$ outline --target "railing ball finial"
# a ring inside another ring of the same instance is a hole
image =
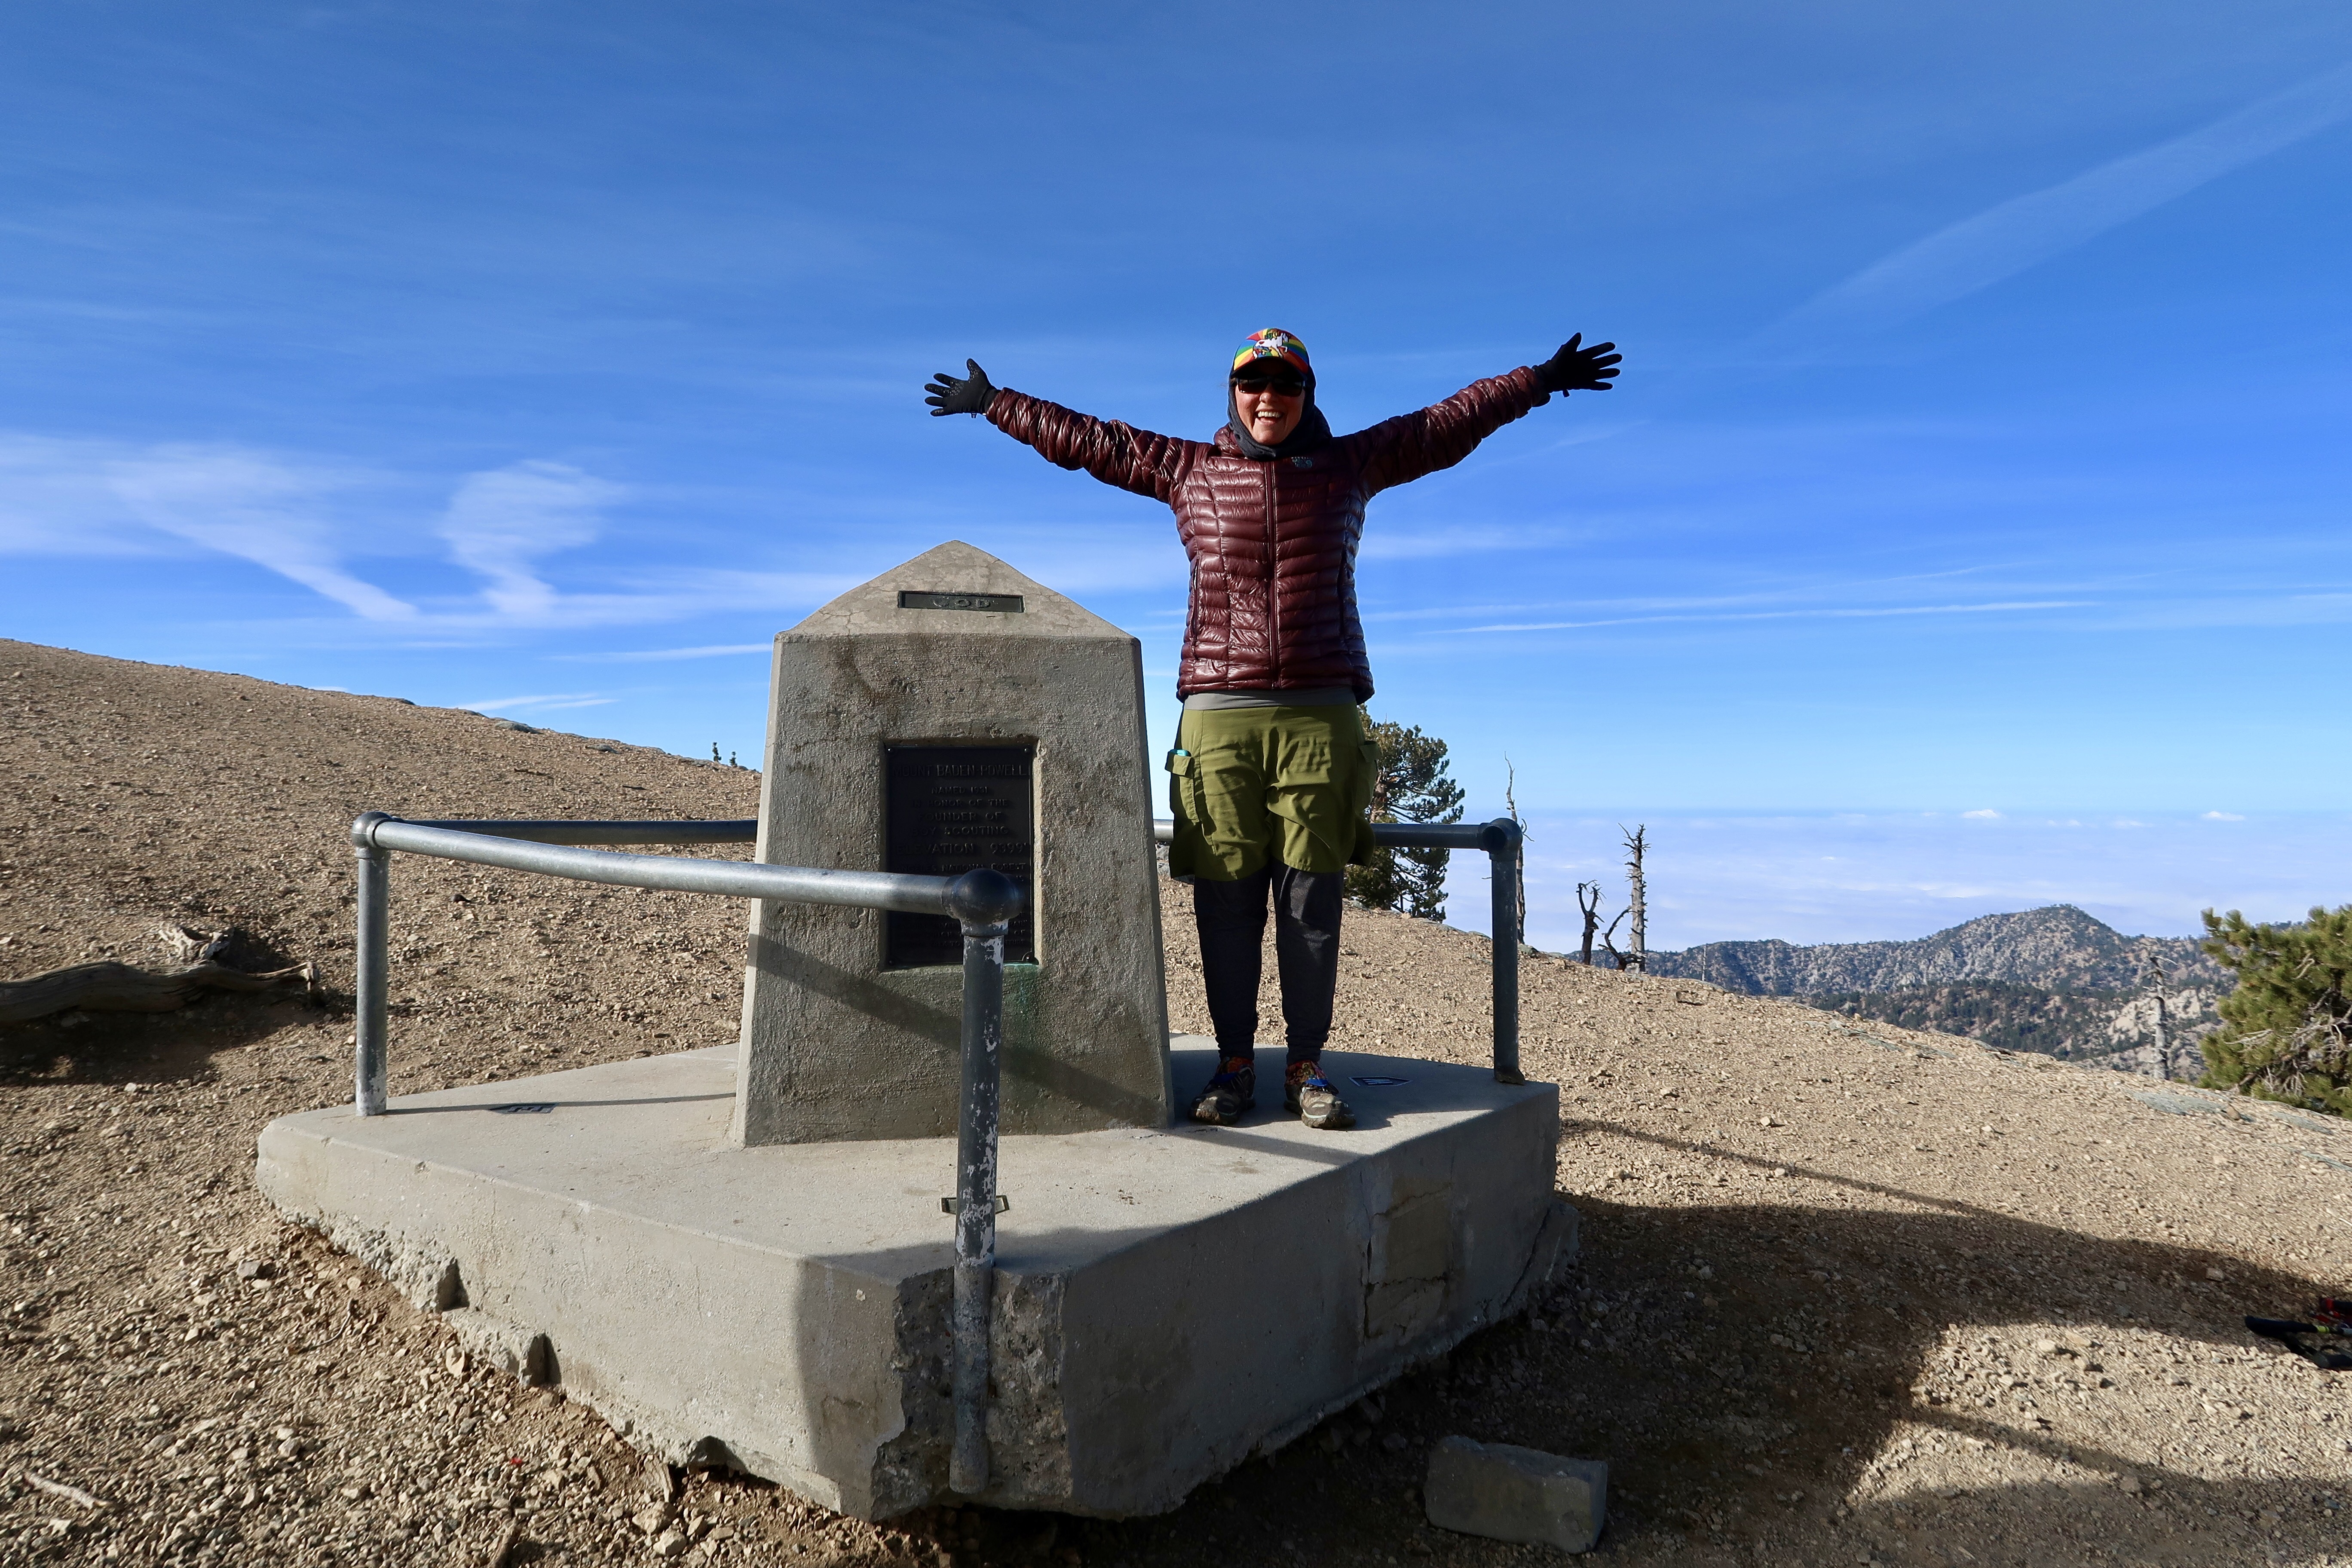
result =
[[[992,868],[980,868],[963,873],[951,880],[945,898],[950,913],[966,926],[983,927],[1005,924],[1020,913],[1025,901],[1021,889],[1012,879]]]

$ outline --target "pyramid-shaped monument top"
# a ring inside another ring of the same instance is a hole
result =
[[[782,635],[788,637],[903,633],[1116,638],[1129,641],[1129,634],[987,552],[962,542],[950,540],[837,596]]]
[[[1029,906],[1008,932],[1001,1125],[1011,1135],[1168,1125],[1171,1110],[1152,811],[1156,769],[1148,756],[1139,643],[1127,633],[978,548],[951,541],[845,593],[775,639],[758,855],[767,864],[944,877],[988,865],[1029,891]],[[900,911],[883,917],[772,900],[755,914],[733,1142],[748,1145],[955,1136],[961,1100],[961,938],[950,921]]]

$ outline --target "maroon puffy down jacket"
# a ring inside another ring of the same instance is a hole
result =
[[[1175,438],[1096,418],[1007,389],[1000,389],[986,410],[989,421],[1059,465],[1171,506],[1192,565],[1192,585],[1178,692],[1351,687],[1360,703],[1374,692],[1354,591],[1355,562],[1368,500],[1376,493],[1460,462],[1490,433],[1548,401],[1532,369],[1523,368],[1474,384],[1432,407],[1392,418],[1297,457],[1257,459],[1244,456],[1229,427],[1210,443]]]

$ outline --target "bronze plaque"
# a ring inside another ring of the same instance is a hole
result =
[[[1034,745],[886,745],[885,870],[922,875],[952,876],[984,866],[999,870],[1018,884],[1032,904],[1009,927],[1005,946],[1006,962],[1034,962]],[[962,963],[961,929],[952,918],[891,911],[886,916],[884,964],[889,969]]]

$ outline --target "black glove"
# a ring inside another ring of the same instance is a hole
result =
[[[1540,387],[1546,394],[1586,390],[1609,390],[1622,356],[1613,352],[1614,342],[1602,342],[1580,348],[1580,331],[1562,345],[1551,359],[1535,367]]]
[[[959,379],[946,373],[939,373],[924,388],[930,395],[925,399],[934,416],[961,413],[977,416],[985,412],[996,391],[976,361],[967,359],[969,377]]]

